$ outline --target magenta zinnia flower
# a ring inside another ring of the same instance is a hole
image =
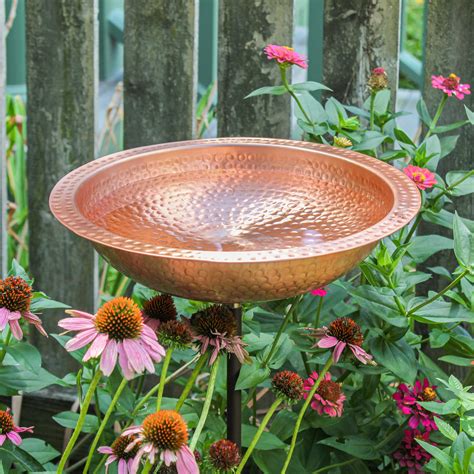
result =
[[[310,406],[321,415],[326,414],[332,417],[338,417],[342,416],[344,402],[346,398],[341,388],[341,385],[331,380],[331,375],[326,373],[314,395]],[[318,380],[319,376],[317,372],[313,372],[304,382],[303,388],[305,392],[310,392],[316,381]],[[304,398],[307,399],[309,393],[304,393]]]
[[[15,426],[14,421],[9,409],[5,410],[6,411],[0,410],[0,445],[1,447],[8,438],[13,444],[18,446],[22,443],[22,439],[18,433],[27,432],[33,433],[33,427],[21,427]]]
[[[435,175],[427,169],[411,165],[409,165],[403,169],[404,173],[415,183],[420,190],[424,190],[433,187],[437,182]]]
[[[417,380],[412,388],[404,384],[400,384],[397,391],[392,395],[395,401],[399,410],[406,415],[411,415],[408,423],[411,429],[419,428],[420,422],[427,431],[438,430],[433,418],[433,414],[421,406],[418,402],[433,401],[437,400],[436,386],[431,386],[427,378],[422,381]]]
[[[460,84],[460,78],[456,74],[452,73],[448,77],[438,76],[433,75],[431,79],[433,88],[442,90],[446,94],[449,96],[453,95],[461,101],[465,96],[470,94],[470,84]]]
[[[244,348],[245,345],[237,334],[237,328],[234,316],[232,312],[227,306],[221,305],[213,305],[195,313],[191,317],[190,324],[194,339],[200,346],[200,351],[203,355],[208,349],[211,353],[210,364],[213,364],[220,352],[234,353],[241,363],[248,362],[249,358],[248,352]]]
[[[280,64],[287,67],[295,65],[304,69],[307,69],[307,59],[303,56],[295,52],[292,47],[269,44],[264,49],[265,53],[270,60],[274,59]]]
[[[329,326],[316,329],[311,329],[313,337],[320,339],[313,347],[328,348],[334,347],[333,360],[337,363],[342,353],[347,346],[350,349],[355,357],[364,364],[371,363],[373,357],[362,349],[363,337],[359,325],[349,318],[345,317],[341,317],[331,322]]]
[[[102,446],[97,449],[102,454],[108,455],[105,465],[106,472],[108,472],[109,465],[117,461],[118,463],[118,474],[133,474],[137,473],[132,468],[133,461],[138,451],[140,444],[138,443],[133,446],[129,451],[126,451],[127,447],[137,438],[134,434],[129,436],[121,436],[115,439],[111,446]]]
[[[424,465],[433,457],[420,445],[415,441],[418,439],[428,442],[430,434],[429,432],[422,433],[417,430],[405,430],[405,435],[397,451],[392,456],[398,463],[402,467],[407,469],[408,474],[422,474],[425,472]]]
[[[17,276],[11,276],[0,281],[0,331],[4,330],[7,324],[9,324],[12,334],[17,340],[23,339],[23,333],[19,321],[22,317],[27,321],[35,326],[40,333],[47,336],[47,334],[42,326],[41,320],[35,314],[31,313],[30,308],[32,296],[32,288],[25,280]]]
[[[144,420],[141,426],[133,426],[127,429],[123,432],[123,436],[137,435],[136,439],[125,449],[130,452],[137,444],[141,444],[135,456],[132,466],[132,472],[138,472],[141,459],[145,456],[153,466],[159,454],[159,459],[163,461],[166,466],[176,463],[176,469],[179,474],[199,474],[199,469],[194,455],[187,445],[188,437],[187,426],[181,415],[177,412],[173,410],[161,410],[147,416]]]
[[[145,369],[154,374],[155,369],[152,362],[160,362],[165,353],[164,348],[158,343],[156,333],[144,323],[140,309],[130,298],[118,297],[105,303],[95,315],[75,310],[66,311],[74,317],[60,320],[57,324],[68,331],[78,331],[78,335],[68,341],[65,347],[68,351],[74,351],[92,343],[83,358],[84,361],[100,357],[100,368],[103,374],[107,376],[111,374],[115,367],[117,359],[125,377],[130,380],[137,373],[143,373]]]
[[[323,297],[327,295],[327,290],[323,287],[310,291],[311,295],[316,296],[318,296]]]

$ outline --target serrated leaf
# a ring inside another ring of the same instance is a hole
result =
[[[435,422],[439,430],[444,436],[452,441],[453,441],[457,438],[458,434],[455,429],[451,427],[452,426],[438,417],[434,417]]]
[[[429,453],[444,467],[447,469],[451,469],[451,459],[448,454],[447,454],[440,449],[420,439],[416,438],[414,439]]]

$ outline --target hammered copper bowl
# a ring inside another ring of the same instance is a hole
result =
[[[368,255],[377,242],[407,224],[420,208],[420,195],[416,187],[403,173],[380,161],[352,151],[297,141],[251,138],[223,138],[164,144],[129,150],[95,160],[71,172],[56,185],[50,197],[50,206],[56,218],[72,231],[92,242],[99,253],[120,271],[134,280],[157,290],[186,298],[225,303],[281,299],[296,295],[327,284],[347,272]]]

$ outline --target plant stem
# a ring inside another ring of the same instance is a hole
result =
[[[407,244],[410,241],[414,234],[416,230],[422,219],[422,216],[421,211],[417,216],[414,222],[402,244],[403,245]]]
[[[82,473],[85,474],[88,472],[95,450],[109,419],[113,412],[122,392],[126,386],[128,382],[126,378],[123,378],[113,397],[111,402],[107,410],[91,445],[89,451],[86,464]]]
[[[460,184],[470,177],[474,175],[474,170],[470,170],[467,174],[460,179],[448,186],[440,193],[433,199],[432,205],[434,206],[442,196],[446,194]]]
[[[196,446],[203,428],[208,415],[211,403],[218,371],[220,357],[218,357],[213,364],[211,370],[209,381],[203,408],[198,424],[194,432],[189,448],[193,452]]]
[[[12,335],[11,331],[8,326],[7,329],[7,334],[5,340],[4,340],[2,349],[0,352],[0,364],[2,364],[6,354],[7,350],[7,348],[11,340]]]
[[[425,141],[430,137],[434,130],[443,110],[448,98],[448,94],[443,94],[443,96],[439,104],[433,120],[430,125],[427,133],[424,140]]]
[[[184,388],[182,393],[177,402],[175,409],[177,411],[179,411],[187,398],[189,393],[193,386],[197,377],[201,371],[208,358],[208,352],[202,354],[198,360]]]
[[[410,316],[423,307],[430,304],[434,301],[440,297],[452,288],[456,286],[469,272],[468,270],[465,270],[449,284],[443,289],[432,297],[408,311],[407,315]]]
[[[319,374],[318,378],[315,382],[304,403],[300,411],[296,422],[291,441],[290,448],[283,467],[280,474],[285,474],[290,462],[296,445],[296,441],[298,436],[299,429],[305,413],[312,400],[315,393],[324,378],[325,374],[327,373],[333,362],[333,358],[332,353],[328,360]]]
[[[103,455],[101,460],[93,472],[93,474],[97,474],[101,469],[105,463],[108,457],[108,455]]]
[[[171,359],[173,350],[170,346],[167,351],[165,357],[162,368],[158,390],[156,409],[156,412],[160,410],[164,389],[166,382],[166,376],[167,372]]]
[[[374,130],[375,112],[374,107],[376,92],[372,91],[370,97],[370,130]]]
[[[320,300],[317,308],[315,320],[314,324],[314,328],[317,329],[319,327],[321,311],[322,309],[324,298],[325,297],[320,296]]]
[[[152,467],[152,465],[149,460],[147,460],[142,472],[142,474],[148,474],[150,471]]]
[[[97,370],[91,382],[88,390],[83,401],[77,424],[71,437],[62,456],[57,469],[57,474],[61,474],[63,471],[74,445],[78,438],[81,432],[87,413],[88,409],[96,388],[101,376],[100,370]]]
[[[357,458],[352,458],[343,462],[337,463],[318,469],[315,471],[313,471],[313,474],[318,474],[339,467],[345,466],[357,461]]]
[[[289,309],[274,339],[270,350],[268,354],[262,363],[260,367],[266,367],[271,360],[277,348],[279,340],[281,336],[289,322],[296,306],[300,302],[301,297],[295,297]]]
[[[282,398],[277,398],[268,410],[260,425],[251,442],[248,448],[237,469],[235,474],[240,474],[258,442],[264,430],[272,416],[275,411],[282,402]]]

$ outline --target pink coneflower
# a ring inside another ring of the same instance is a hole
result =
[[[295,65],[306,70],[308,66],[307,61],[305,57],[295,52],[292,47],[269,44],[264,49],[265,53],[270,60],[274,59],[280,64],[286,67],[293,65]]]
[[[74,317],[60,320],[57,324],[68,331],[78,331],[78,335],[68,341],[65,347],[68,351],[74,351],[92,343],[90,347],[83,357],[84,361],[94,358],[100,357],[100,368],[103,374],[107,376],[111,374],[116,364],[117,359],[125,377],[130,380],[137,373],[143,373],[145,369],[152,373],[155,371],[153,361],[160,362],[165,353],[164,348],[158,343],[156,333],[150,328],[144,324],[140,309],[130,298],[118,297],[105,303],[95,315],[75,310],[66,311]]]
[[[310,406],[321,415],[326,414],[332,417],[338,417],[342,416],[344,402],[346,398],[341,388],[341,385],[331,380],[331,375],[326,373],[314,395]],[[319,376],[317,372],[313,372],[304,382],[303,388],[305,392],[310,392],[316,381],[318,380]],[[304,398],[308,398],[308,393],[304,393]]]
[[[6,411],[0,410],[0,445],[1,447],[8,438],[13,444],[18,446],[22,443],[22,439],[19,434],[23,432],[33,432],[33,427],[21,427],[15,426],[14,421],[9,409],[5,410]]]
[[[40,333],[47,336],[47,334],[42,326],[41,320],[35,314],[31,313],[30,308],[32,296],[32,288],[25,280],[17,276],[11,276],[0,281],[0,331],[4,330],[7,324],[9,324],[12,334],[17,340],[23,339],[23,333],[19,321],[22,317],[27,321],[35,326]]]
[[[108,472],[109,465],[114,462],[118,462],[118,474],[136,474],[132,469],[133,460],[137,453],[140,446],[140,443],[135,444],[128,452],[126,449],[136,438],[135,434],[129,436],[121,436],[115,439],[111,446],[105,446],[99,447],[98,451],[102,454],[108,455],[105,465],[106,472]]]
[[[226,439],[222,439],[212,444],[209,449],[209,461],[213,468],[219,473],[228,473],[233,472],[234,468],[238,466],[241,459],[240,450],[236,443]]]
[[[434,186],[437,182],[435,175],[427,169],[411,165],[409,165],[403,169],[404,173],[415,183],[420,190],[428,189]]]
[[[417,430],[406,430],[404,437],[397,451],[392,456],[398,463],[402,467],[407,469],[408,474],[423,474],[425,471],[424,466],[432,457],[425,449],[416,442],[416,438],[428,442],[430,434],[429,432],[422,433]]]
[[[433,414],[422,407],[418,402],[433,401],[437,400],[436,386],[431,386],[427,378],[422,381],[417,380],[412,388],[404,384],[400,384],[397,391],[392,395],[395,401],[399,410],[406,415],[411,415],[408,423],[411,429],[417,429],[421,423],[425,430],[429,431],[438,429],[433,418]]]
[[[342,353],[347,346],[358,360],[364,364],[371,363],[373,357],[362,349],[363,337],[359,325],[349,318],[345,317],[341,317],[331,322],[329,326],[316,329],[311,329],[313,337],[320,339],[313,347],[330,348],[334,347],[333,360],[337,363]]]
[[[177,320],[177,310],[173,299],[170,295],[164,294],[162,295],[158,295],[144,302],[142,312],[145,324],[146,324],[156,332],[161,323]]]
[[[227,306],[221,305],[213,305],[195,313],[191,316],[190,323],[194,339],[200,346],[200,351],[203,355],[208,349],[211,353],[210,362],[211,366],[221,352],[234,353],[241,363],[249,361],[249,356],[247,352],[244,348],[245,345],[237,334],[237,328],[234,316],[232,312]]]
[[[327,290],[323,287],[310,291],[311,295],[316,296],[323,297],[327,295]]]
[[[433,75],[431,79],[433,88],[442,90],[446,94],[449,96],[453,95],[461,101],[465,95],[469,95],[471,93],[469,84],[460,84],[460,78],[456,74],[452,73],[448,77],[438,76]]]
[[[126,452],[132,450],[140,442],[140,446],[135,456],[132,467],[133,472],[137,472],[142,458],[146,457],[153,466],[159,454],[159,459],[163,461],[167,467],[176,462],[176,469],[179,474],[199,474],[199,469],[194,455],[187,445],[188,437],[187,426],[184,420],[179,413],[173,410],[161,410],[147,416],[144,420],[141,426],[134,426],[127,429],[123,432],[123,435],[137,435],[137,438],[126,448]]]

